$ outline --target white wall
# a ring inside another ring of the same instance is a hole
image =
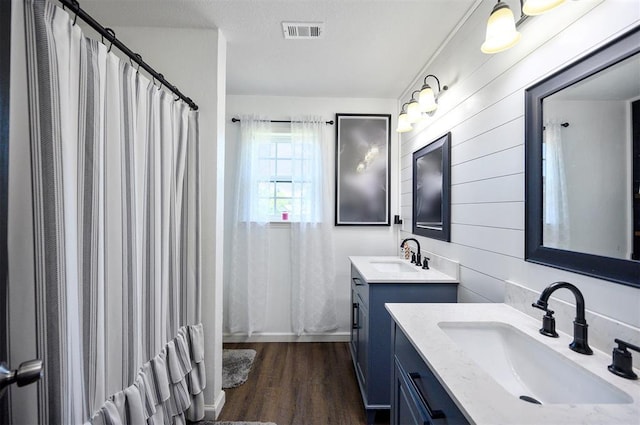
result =
[[[401,236],[406,237],[411,231],[411,153],[448,131],[452,131],[452,242],[448,243],[424,238],[420,239],[426,249],[459,261],[461,265],[461,283],[458,294],[460,302],[503,302],[505,280],[511,280],[537,291],[558,280],[573,282],[583,291],[588,309],[635,326],[640,326],[640,289],[633,288],[530,263],[524,262],[524,92],[527,87],[632,27],[640,22],[640,9],[636,0],[608,0],[603,2],[593,1],[568,2],[551,13],[531,19],[521,27],[522,41],[511,50],[491,56],[483,55],[479,48],[483,40],[486,20],[491,8],[490,2],[483,2],[437,56],[430,59],[424,74],[433,73],[451,87],[441,98],[439,111],[428,123],[401,138],[401,209],[405,222]],[[558,297],[574,303],[569,292],[558,291]],[[558,323],[559,328],[570,329],[570,324]]]
[[[569,246],[571,250],[618,258],[630,259],[632,250],[632,233],[630,229],[632,215],[631,160],[630,162],[631,142],[629,135],[631,126],[628,101],[569,101],[557,100],[544,103],[545,120],[568,122],[570,126],[561,129],[561,142],[567,154],[564,159],[567,185],[567,200],[569,217]]]
[[[226,252],[231,252],[231,241],[230,218],[235,187],[235,170],[237,162],[237,142],[239,134],[239,124],[231,124],[231,118],[240,114],[258,114],[274,119],[288,119],[297,115],[320,115],[326,120],[335,120],[335,113],[376,113],[392,115],[392,131],[396,125],[397,101],[393,99],[306,98],[297,97],[244,96],[228,95],[227,100],[227,142],[226,151],[227,165],[225,196],[226,230],[225,246]],[[396,255],[397,226],[387,227],[334,227],[333,234],[335,246],[337,305],[339,317],[339,329],[322,339],[335,340],[348,335],[350,323],[350,265],[347,257],[353,255]],[[291,280],[289,266],[289,227],[285,224],[274,224],[270,233],[270,245],[274,260],[271,269],[267,319],[264,329],[255,339],[276,341],[293,340],[290,311]],[[391,167],[391,215],[398,213],[398,183],[398,144],[397,133],[392,132]],[[330,201],[334,206],[334,167],[326,171],[332,192]],[[225,258],[225,286],[228,282],[230,262]],[[335,143],[335,126],[328,128],[331,143]],[[247,267],[251,267],[251,253],[247,253]],[[229,309],[225,307],[225,317]]]
[[[144,60],[164,75],[169,82],[175,85],[186,95],[192,98],[199,108],[201,184],[202,310],[202,321],[205,333],[205,360],[207,376],[207,386],[205,392],[205,403],[208,417],[218,415],[224,403],[224,393],[222,389],[222,270],[223,210],[219,205],[223,196],[222,180],[224,175],[224,108],[226,68],[226,41],[220,30],[208,29],[143,28],[114,28],[118,37],[133,50],[143,55]]]

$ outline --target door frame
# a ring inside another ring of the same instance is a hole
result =
[[[0,361],[7,362],[9,358],[8,339],[9,332],[8,325],[8,260],[7,237],[8,203],[8,177],[9,155],[9,127],[10,117],[9,113],[11,38],[11,7],[12,1],[0,1],[0,317],[2,321],[0,325],[3,329],[0,335]],[[9,424],[9,396],[0,397],[0,423]]]

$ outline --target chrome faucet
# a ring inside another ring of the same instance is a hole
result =
[[[548,301],[552,293],[561,288],[569,289],[574,294],[576,301],[576,316],[574,320],[574,340],[569,346],[572,350],[582,354],[590,355],[594,353],[588,345],[588,326],[585,317],[585,312],[584,297],[578,288],[572,284],[567,282],[555,282],[544,289],[539,298],[532,306],[547,312],[543,318],[543,327],[539,330],[542,335],[553,337],[558,337],[555,327],[555,320],[553,317],[553,311],[548,309]]]
[[[421,249],[420,244],[418,240],[414,238],[405,238],[401,243],[399,248],[403,248],[406,242],[410,241],[414,241],[416,243],[417,249],[417,253],[415,263],[418,266],[422,266],[421,255]],[[412,256],[412,263],[414,262]]]

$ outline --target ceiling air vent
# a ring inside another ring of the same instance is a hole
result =
[[[283,22],[282,25],[285,39],[316,39],[323,38],[324,34],[324,23],[318,22]]]

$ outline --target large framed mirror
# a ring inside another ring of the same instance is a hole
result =
[[[525,93],[526,180],[525,257],[528,261],[640,288],[640,26],[527,89]]]

